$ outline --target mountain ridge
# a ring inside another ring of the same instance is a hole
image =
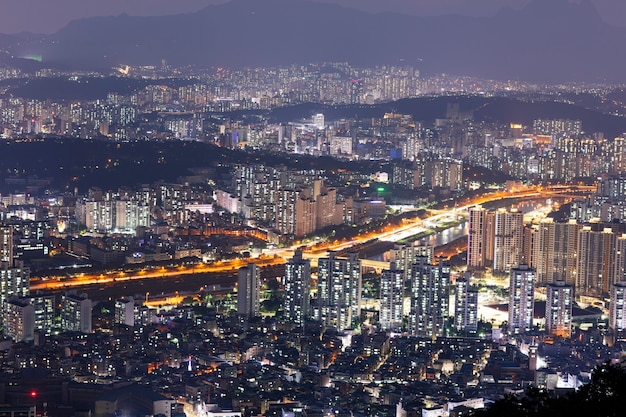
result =
[[[492,17],[470,17],[455,15],[424,17],[401,15],[392,12],[370,13],[328,3],[319,3],[306,0],[233,0],[228,3],[206,7],[195,13],[150,17],[121,15],[74,20],[55,34],[42,38],[32,36],[32,42],[11,42],[11,36],[3,35],[1,47],[18,56],[33,54],[41,55],[46,65],[64,68],[108,68],[118,65],[158,65],[164,58],[173,65],[192,65],[200,67],[239,67],[273,66],[329,61],[346,61],[356,65],[412,65],[428,73],[445,72],[496,79],[512,79],[541,82],[593,81],[626,82],[621,70],[626,63],[621,44],[626,37],[626,29],[606,25],[588,0],[573,4],[566,0],[534,0],[520,10],[502,10]]]

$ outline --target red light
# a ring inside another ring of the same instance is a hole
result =
[[[37,395],[36,391],[31,391],[30,394],[31,397],[33,398],[37,396]]]

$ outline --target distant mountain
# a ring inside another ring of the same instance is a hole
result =
[[[163,58],[173,65],[222,66],[230,67],[269,66],[328,61],[343,61],[363,65],[388,64],[410,64],[428,73],[444,72],[497,79],[516,79],[543,82],[582,81],[626,82],[624,45],[626,29],[607,26],[588,0],[573,3],[568,0],[533,0],[521,11],[506,9],[492,17],[468,17],[458,16],[416,17],[389,13],[371,14],[331,4],[315,3],[308,0],[233,0],[225,4],[208,7],[196,13],[157,17],[134,17],[126,15],[76,20],[55,34],[42,40],[36,37],[18,42],[11,36],[0,36],[0,49],[7,49],[17,56],[42,55],[45,64],[69,68],[107,68],[118,64],[141,65],[158,65]]]

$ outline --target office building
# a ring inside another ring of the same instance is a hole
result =
[[[411,307],[408,316],[408,331],[410,335],[415,336],[435,338],[445,335],[445,322],[449,314],[450,265],[441,260],[435,265],[429,264],[426,258],[421,258],[412,266],[410,303]]]
[[[260,271],[259,267],[251,263],[246,266],[239,269],[238,274],[237,313],[244,318],[250,318],[259,316],[260,312]]]
[[[294,254],[293,258],[289,259],[285,267],[284,296],[284,304],[285,318],[298,324],[303,325],[306,319],[310,317],[310,283],[311,277],[310,260],[303,258],[302,250],[297,250]]]
[[[574,291],[573,286],[567,284],[563,281],[557,281],[547,285],[546,313],[546,331],[551,334],[561,337],[570,337],[572,325],[572,306],[574,295]]]
[[[534,299],[535,279],[535,271],[524,264],[516,268],[512,268],[510,272],[510,287],[509,310],[509,332],[512,334],[518,334],[527,332],[532,328],[533,322]]]
[[[338,258],[334,252],[329,252],[329,256],[325,258],[320,258],[318,262],[318,284],[316,302],[314,310],[314,319],[321,321],[326,327],[334,327],[340,331],[352,328],[360,317],[361,286],[362,284],[361,263],[356,253],[349,254],[348,258]]]
[[[392,262],[389,270],[383,270],[381,275],[380,286],[380,314],[379,318],[381,329],[384,330],[398,331],[402,329],[403,313],[404,289],[404,271],[397,269],[395,263]]]

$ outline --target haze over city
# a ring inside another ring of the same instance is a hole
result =
[[[626,400],[626,209],[626,4],[607,0],[229,0],[4,1],[0,7],[0,417],[306,417],[619,416]]]

